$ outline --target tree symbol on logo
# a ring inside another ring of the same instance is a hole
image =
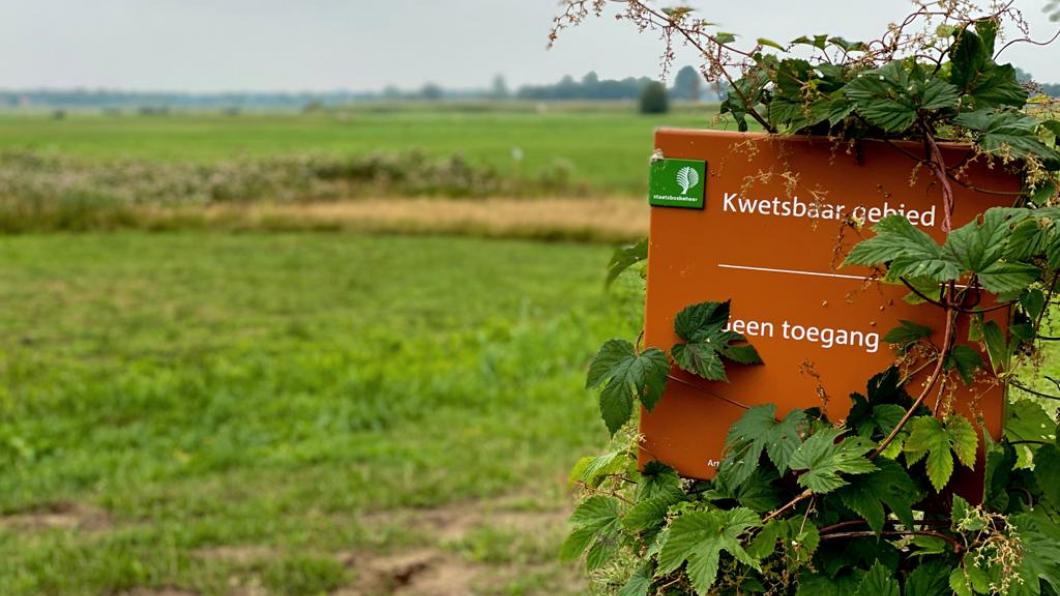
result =
[[[699,182],[699,176],[697,171],[691,167],[684,167],[677,172],[676,179],[677,184],[682,188],[682,195],[687,195],[690,189],[694,188]]]

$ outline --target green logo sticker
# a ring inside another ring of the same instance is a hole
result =
[[[699,160],[671,159],[654,160],[651,165],[649,187],[649,204],[653,206],[665,206],[701,209],[704,205],[706,175],[706,162]]]

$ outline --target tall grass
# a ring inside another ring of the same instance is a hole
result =
[[[243,158],[206,163],[186,162],[148,162],[128,159],[104,162],[79,160],[74,158],[31,151],[0,152],[0,231],[79,230],[135,226],[145,206],[171,208],[258,203],[285,204],[330,201],[359,197],[414,196],[476,198],[491,196],[526,197],[550,194],[581,195],[589,193],[588,187],[573,180],[571,168],[561,161],[532,175],[505,174],[488,165],[473,164],[458,154],[436,158],[419,151],[376,153],[348,157],[317,154],[300,154],[260,158]]]

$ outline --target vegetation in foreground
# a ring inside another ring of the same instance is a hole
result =
[[[142,587],[180,589],[212,594],[260,588],[274,594],[313,594],[341,588],[385,591],[413,568],[427,581],[438,564],[463,572],[469,589],[495,593],[580,592],[580,583],[554,563],[565,514],[564,479],[576,453],[603,442],[603,430],[586,432],[595,417],[593,404],[567,397],[579,389],[588,349],[616,328],[634,332],[636,305],[603,293],[600,269],[607,258],[603,247],[443,238],[398,238],[313,234],[117,233],[10,237],[0,240],[4,282],[0,287],[0,462],[0,594],[111,593]]]

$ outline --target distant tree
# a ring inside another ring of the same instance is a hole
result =
[[[401,99],[403,94],[399,88],[393,85],[387,85],[382,92],[382,96],[384,99],[391,100]]]
[[[420,98],[430,101],[436,101],[442,99],[444,93],[442,88],[438,85],[434,83],[426,83],[421,89],[419,93]]]
[[[505,99],[509,97],[510,93],[507,84],[503,75],[498,74],[493,78],[492,87],[490,95],[493,99]]]
[[[699,101],[702,96],[702,76],[693,66],[686,66],[679,70],[675,78],[672,92],[672,96],[677,99],[683,99],[693,101]]]
[[[651,81],[642,88],[639,103],[639,111],[643,114],[657,114],[669,112],[669,99],[666,87],[661,82],[655,81]]]

